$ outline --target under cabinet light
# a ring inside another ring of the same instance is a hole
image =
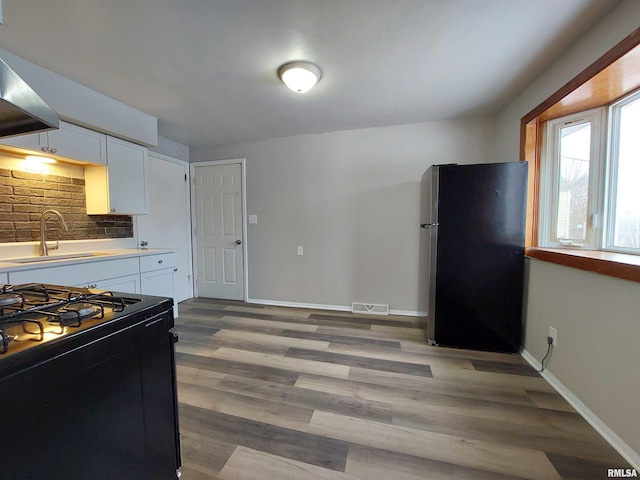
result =
[[[56,163],[56,160],[52,158],[44,156],[36,155],[29,155],[25,157],[25,160],[30,162],[39,163],[49,164]]]
[[[27,155],[23,163],[23,168],[28,171],[43,172],[47,170],[46,165],[56,163],[55,159],[49,157],[34,155]]]

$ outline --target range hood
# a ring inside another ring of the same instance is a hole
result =
[[[47,105],[6,63],[0,59],[0,137],[32,133],[43,130],[58,129],[60,120],[56,112]]]

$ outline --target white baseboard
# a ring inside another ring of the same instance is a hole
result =
[[[404,310],[390,309],[389,313],[392,315],[407,316],[417,317],[418,316],[423,316],[417,311],[412,311]]]
[[[544,379],[596,430],[616,451],[630,463],[633,468],[640,471],[640,454],[636,452],[627,444],[576,396],[551,373],[545,369],[541,374]],[[523,350],[521,354],[524,359],[536,370],[540,370],[542,366],[528,351]],[[618,466],[612,464],[611,468],[617,468]]]
[[[320,304],[304,303],[294,302],[280,301],[261,299],[254,299],[250,298],[246,300],[248,303],[252,303],[275,306],[289,307],[296,308],[316,309],[327,310],[340,311],[344,311],[351,312],[351,306],[346,306],[330,305]]]
[[[333,305],[306,303],[280,301],[261,299],[255,299],[249,298],[245,301],[249,303],[263,304],[264,305],[279,306],[296,308],[317,309],[323,310],[340,311],[351,312],[351,306]],[[389,313],[393,315],[410,316],[421,316],[420,312],[414,311],[389,309]]]

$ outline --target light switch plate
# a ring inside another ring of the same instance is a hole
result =
[[[303,246],[297,246],[297,254],[298,256],[302,256],[303,254]]]
[[[249,218],[249,224],[256,224],[258,223],[257,219],[257,215],[249,215],[248,220]]]

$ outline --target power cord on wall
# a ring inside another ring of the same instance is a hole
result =
[[[553,344],[553,338],[550,336],[547,337],[548,348],[547,352],[543,359],[542,358],[541,364],[542,368],[538,371],[538,373],[542,373],[545,369],[544,363],[545,361],[549,356],[552,350]]]

